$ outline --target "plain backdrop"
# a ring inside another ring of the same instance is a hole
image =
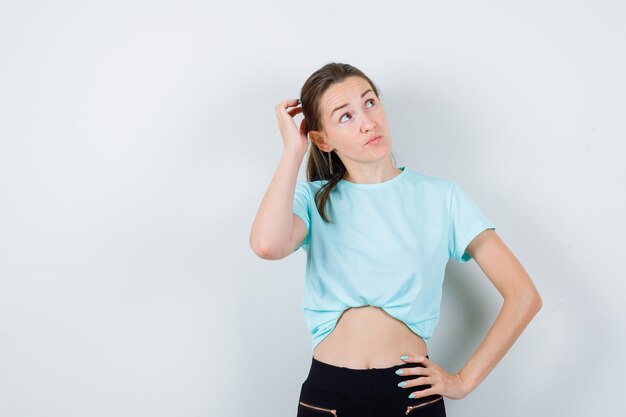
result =
[[[621,1],[339,1],[295,2],[119,1],[0,1],[0,415],[9,417],[286,416],[296,415],[298,394],[311,362],[310,337],[300,310],[306,254],[303,250],[277,262],[257,258],[247,244],[252,220],[284,150],[273,107],[282,100],[297,98],[305,78],[328,62],[346,62],[364,71],[379,86],[390,124],[397,165],[457,181],[497,226],[497,232],[530,273],[543,299],[543,308],[504,358],[475,391],[462,400],[445,399],[449,416],[560,416],[617,415],[623,388],[625,337],[624,273],[626,110],[626,7]],[[458,371],[481,342],[500,309],[502,298],[475,263],[449,262],[446,272],[440,322],[429,344],[431,359],[452,373]]]

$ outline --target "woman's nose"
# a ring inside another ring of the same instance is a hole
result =
[[[362,121],[362,127],[367,130],[370,130],[376,126],[376,124],[373,119],[367,116],[363,116]]]

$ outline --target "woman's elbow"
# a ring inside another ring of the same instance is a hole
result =
[[[542,308],[543,304],[541,296],[535,288],[527,291],[521,291],[515,292],[509,295],[504,297],[506,302],[507,300],[521,306],[525,309],[530,311],[537,312]]]
[[[533,290],[519,297],[519,301],[525,305],[527,309],[532,311],[535,313],[542,309],[543,304],[542,299],[540,295],[534,288]]]
[[[254,240],[251,238],[249,242],[249,245],[252,250],[254,254],[263,259],[268,259],[271,255],[271,246],[264,243],[260,241]]]
[[[538,292],[536,292],[536,294],[534,298],[535,307],[537,311],[541,310],[541,309],[543,305],[542,299]]]
[[[543,305],[541,296],[538,291],[534,284],[529,289],[527,297],[529,301],[529,302],[538,312],[542,307]]]
[[[277,260],[283,257],[278,249],[274,245],[268,244],[263,241],[255,241],[251,238],[249,244],[252,250],[255,254],[262,259],[267,260]]]

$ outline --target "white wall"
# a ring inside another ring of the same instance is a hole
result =
[[[108,0],[97,2],[67,1],[0,1],[0,416],[295,416],[299,390],[310,365],[310,340],[300,308],[306,254],[302,251],[275,263],[257,258],[248,246],[249,227],[283,150],[273,109],[278,102],[298,96],[303,81],[328,61],[348,62],[370,75],[381,89],[392,130],[397,163],[458,181],[497,225],[497,231],[530,272],[545,305],[500,364],[475,391],[461,401],[446,400],[449,416],[579,416],[616,414],[625,366],[623,250],[626,110],[625,5],[620,1],[393,2],[385,7],[380,1],[238,2]],[[446,277],[441,320],[430,344],[431,358],[450,371],[457,371],[477,347],[496,316],[502,300],[475,263],[449,263]]]

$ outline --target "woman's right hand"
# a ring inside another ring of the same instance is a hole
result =
[[[276,114],[279,125],[280,132],[283,140],[285,151],[293,152],[299,156],[304,157],[308,148],[308,137],[307,139],[308,129],[307,120],[303,118],[298,129],[293,117],[302,111],[302,107],[298,105],[298,99],[290,99],[282,102],[275,106]]]

